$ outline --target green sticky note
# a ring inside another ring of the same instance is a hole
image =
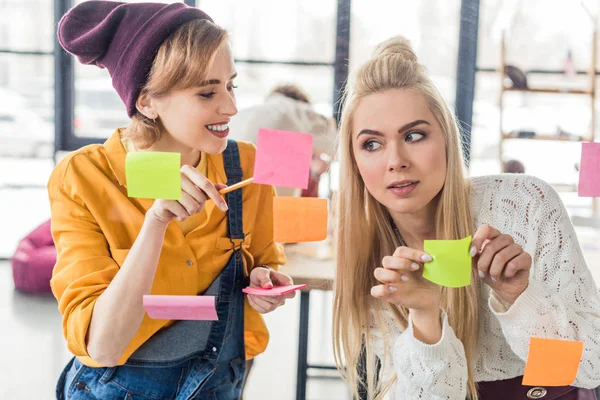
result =
[[[174,200],[180,200],[181,196],[180,153],[164,152],[129,152],[126,158],[126,178],[128,194],[129,197]]]
[[[471,272],[472,266],[469,252],[472,239],[470,235],[466,238],[457,240],[424,240],[424,251],[432,257],[434,261],[424,264],[423,277],[436,284],[441,286],[457,288],[470,285],[471,281]]]

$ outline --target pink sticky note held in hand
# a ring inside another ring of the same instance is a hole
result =
[[[313,141],[312,135],[293,132],[267,129],[260,129],[257,144],[257,149],[254,168],[254,183],[286,187],[307,189],[308,187]]]
[[[165,295],[143,295],[143,304],[146,311],[151,319],[176,320],[204,320],[211,321],[218,320],[218,317],[215,306],[215,296],[187,296]]]
[[[297,285],[277,286],[270,288],[247,287],[242,290],[244,293],[249,294],[265,296],[278,296],[293,292],[302,289],[306,287],[304,283],[303,285]]]
[[[600,143],[583,143],[580,167],[578,193],[580,197],[600,197]]]

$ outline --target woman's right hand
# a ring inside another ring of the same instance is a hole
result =
[[[383,299],[389,302],[416,312],[439,312],[441,293],[441,287],[422,277],[423,263],[432,261],[432,257],[421,251],[402,246],[397,248],[392,256],[387,256],[383,258],[381,267],[375,269],[374,276],[382,284],[372,287],[371,292],[372,296]]]
[[[181,182],[182,192],[180,200],[171,200],[157,199],[147,213],[147,217],[153,218],[158,221],[165,224],[169,223],[173,218],[182,221],[203,209],[207,200],[211,198],[222,211],[227,211],[228,207],[223,197],[218,191],[226,187],[226,185],[212,183],[195,168],[189,165],[184,165],[181,169]]]

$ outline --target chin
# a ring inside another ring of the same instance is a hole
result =
[[[424,206],[423,202],[415,198],[409,199],[396,199],[391,201],[387,201],[384,205],[390,212],[401,214],[411,214],[417,212],[423,208]]]
[[[219,139],[215,138],[205,142],[200,145],[198,149],[208,154],[214,155],[219,154],[223,152],[227,146],[227,138]]]

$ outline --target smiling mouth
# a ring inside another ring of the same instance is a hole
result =
[[[206,125],[205,127],[209,130],[213,132],[223,132],[229,129],[228,124],[217,124],[215,125]]]

